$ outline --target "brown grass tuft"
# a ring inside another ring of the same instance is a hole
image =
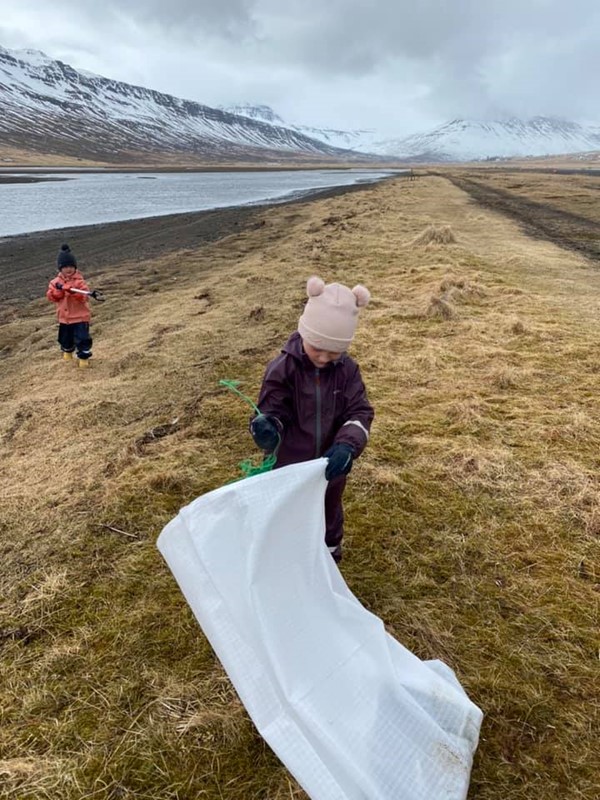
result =
[[[511,367],[501,366],[502,367],[493,368],[490,373],[490,380],[493,386],[501,390],[506,390],[515,388],[518,384],[519,374],[517,370]]]
[[[441,297],[432,296],[429,303],[426,313],[427,316],[440,318],[445,320],[449,320],[455,317],[455,312],[448,300]]]
[[[486,297],[486,291],[482,286],[477,283],[456,275],[451,274],[445,276],[440,283],[440,291],[445,300],[461,303],[475,302]]]
[[[432,244],[446,245],[456,243],[456,239],[451,227],[448,225],[442,226],[430,225],[411,241],[412,246],[420,246]]]

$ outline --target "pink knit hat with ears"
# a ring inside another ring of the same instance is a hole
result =
[[[363,285],[357,285],[351,290],[347,287],[337,283],[326,285],[321,278],[314,276],[307,281],[307,293],[309,298],[298,324],[298,330],[303,339],[317,349],[338,353],[344,352],[352,341],[358,321],[359,308],[366,306],[370,298],[370,293]]]

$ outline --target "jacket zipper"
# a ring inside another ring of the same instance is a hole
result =
[[[320,375],[320,370],[316,367],[315,374],[316,407],[316,431],[315,454],[315,458],[320,457],[321,443],[321,398]]]

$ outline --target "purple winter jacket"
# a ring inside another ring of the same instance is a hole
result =
[[[315,367],[303,351],[301,335],[297,331],[290,337],[279,355],[267,367],[257,405],[262,414],[275,417],[280,425],[282,440],[277,455],[277,467],[318,458],[334,443],[347,443],[352,447],[356,458],[362,452],[367,442],[374,411],[368,400],[358,365],[352,358],[345,354],[338,360],[320,369]]]

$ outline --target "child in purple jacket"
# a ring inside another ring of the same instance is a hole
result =
[[[358,320],[359,308],[367,305],[371,293],[360,284],[352,289],[336,283],[326,285],[320,278],[313,276],[307,282],[308,299],[296,332],[291,335],[281,352],[267,367],[258,401],[260,412],[251,422],[250,429],[255,442],[264,452],[276,454],[276,467],[322,457],[328,458],[325,476],[329,482],[325,495],[326,543],[336,563],[342,558],[343,516],[342,495],[354,459],[360,455],[366,445],[374,412],[369,403],[358,365],[345,353],[353,338]]]

